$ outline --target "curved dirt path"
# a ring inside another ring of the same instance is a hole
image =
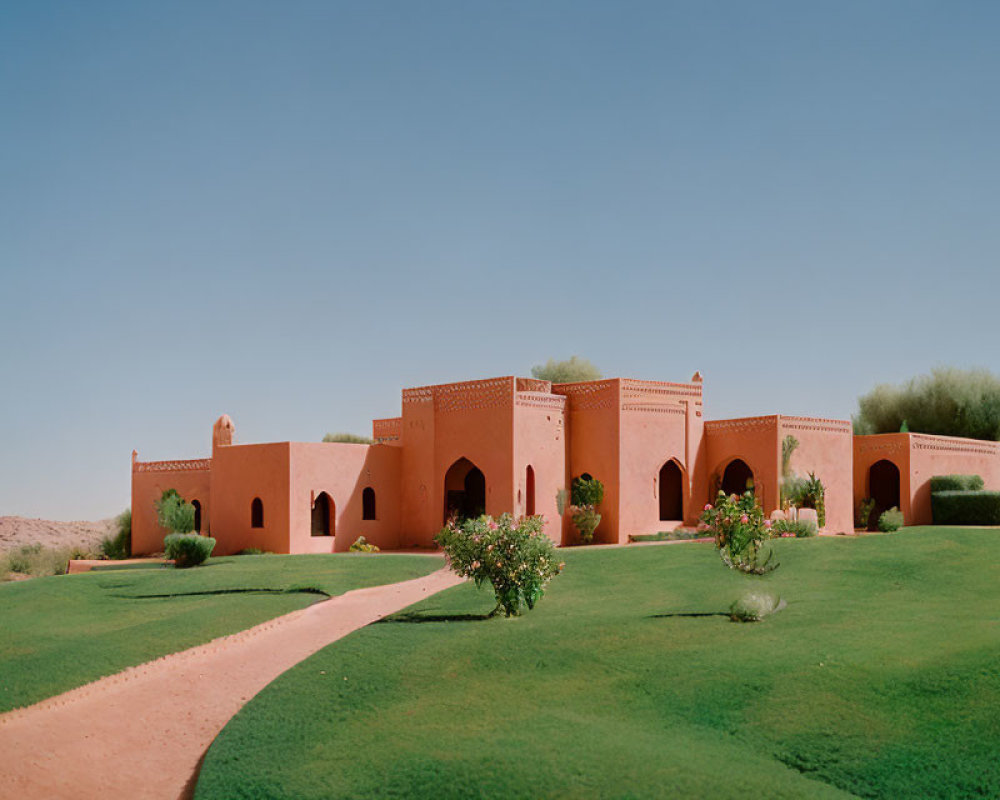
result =
[[[400,583],[354,590],[249,629],[127,670],[22,709],[0,715],[0,758],[2,765],[0,795],[27,800],[114,798],[173,800],[191,797],[203,755],[218,733],[245,703],[282,673],[321,648],[355,630],[463,581],[445,568],[427,576]]]

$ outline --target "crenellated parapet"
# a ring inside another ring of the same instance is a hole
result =
[[[133,460],[132,471],[140,473],[149,472],[186,472],[209,471],[211,467],[211,459],[192,459],[190,460],[178,460],[143,462]]]

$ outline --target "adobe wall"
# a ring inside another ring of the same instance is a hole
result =
[[[910,514],[904,517],[907,525],[932,525],[930,479],[934,476],[952,474],[978,474],[984,479],[986,489],[1000,490],[1000,445],[996,442],[913,433],[902,434],[909,437],[910,463]]]
[[[706,463],[707,475],[699,500],[702,504],[715,502],[718,489],[726,466],[735,459],[740,459],[748,465],[753,473],[755,492],[766,514],[780,507],[780,440],[778,434],[778,416],[767,416],[705,422]]]
[[[290,443],[290,551],[297,553],[325,553],[346,551],[360,535],[383,550],[399,548],[400,508],[400,493],[402,453],[398,446],[342,443]],[[312,511],[314,499],[323,491],[333,500],[331,536],[312,536]],[[362,493],[367,486],[375,492],[375,520],[363,520]]]
[[[840,533],[853,532],[854,525],[853,429],[849,421],[780,416],[778,436],[779,448],[779,464],[781,456],[780,446],[786,436],[791,435],[799,441],[799,445],[792,455],[790,467],[799,477],[807,477],[809,472],[814,472],[824,485],[826,514],[825,532]]]
[[[621,380],[620,520],[619,541],[627,542],[629,535],[654,533],[679,527],[685,521],[695,525],[703,505],[692,501],[696,474],[695,466],[703,432],[703,422],[701,416],[701,385]],[[660,469],[670,460],[674,460],[681,470],[683,493],[683,514],[679,520],[660,520]]]
[[[137,462],[133,452],[131,498],[132,520],[131,555],[144,555],[163,551],[163,538],[168,532],[159,525],[154,504],[161,498],[164,491],[174,488],[188,502],[198,500],[201,505],[202,532],[210,531],[211,491],[210,459],[151,462]]]
[[[619,380],[607,380],[553,385],[552,392],[568,397],[569,470],[566,489],[570,489],[572,479],[586,473],[602,481],[605,488],[604,500],[599,509],[603,519],[595,532],[594,541],[602,543],[620,543],[624,534],[619,525],[620,502],[620,405]],[[576,531],[568,520],[564,530],[564,544],[575,541]]]
[[[890,433],[853,437],[853,480],[855,509],[859,508],[862,501],[872,495],[869,478],[871,466],[882,460],[888,461],[896,466],[900,474],[900,509],[903,513],[905,524],[918,524],[911,521],[913,517],[912,497],[910,489],[910,449],[908,433]]]
[[[212,535],[217,539],[214,555],[228,555],[247,548],[256,548],[276,553],[289,553],[289,536],[290,442],[278,443],[217,446],[213,451],[212,468],[212,484],[213,500],[211,520]],[[251,528],[251,503],[256,496],[262,500],[264,512],[262,528]]]
[[[433,546],[433,539],[444,525],[446,472],[457,461],[465,457],[482,471],[486,480],[486,513],[495,516],[513,509],[515,501],[513,459],[513,413],[515,381],[513,376],[404,390],[401,433],[403,445],[402,484],[403,482],[401,546]]]
[[[559,490],[568,486],[567,467],[567,455],[566,398],[546,391],[518,391],[516,395],[513,422],[513,478],[515,495],[512,513],[516,516],[528,515],[529,511],[529,496],[531,492],[528,476],[528,466],[533,470],[534,514],[545,517],[545,532],[555,544],[561,544],[569,534],[569,519],[558,514],[557,495]]]

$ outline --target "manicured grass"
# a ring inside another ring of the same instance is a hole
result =
[[[210,559],[205,565],[191,569],[114,567],[80,575],[48,577],[0,585],[0,712],[27,705],[131,666],[230,634],[347,590],[419,577],[443,566],[442,559],[429,556],[340,554],[293,556],[247,556]]]
[[[895,534],[853,538],[786,539],[775,542],[782,567],[763,580],[727,572],[709,544],[563,551],[567,567],[535,610],[523,618],[482,620],[494,602],[469,584],[458,587],[337,642],[286,673],[243,708],[211,746],[196,790],[198,800],[246,798],[381,798],[816,797],[947,798],[1000,796],[1000,543],[996,530],[910,529]],[[782,594],[789,606],[760,624],[736,624],[721,614],[744,589],[763,585]]]

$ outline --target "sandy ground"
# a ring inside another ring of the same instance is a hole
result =
[[[77,545],[82,545],[88,548],[95,548],[100,540],[114,531],[114,518],[97,521],[83,521],[65,522],[26,518],[14,516],[0,517],[0,552],[15,549],[23,545],[40,544],[45,547],[59,547]]]
[[[444,568],[428,576],[396,584],[352,591],[239,633],[119,673],[29,707],[0,715],[0,751],[3,763],[0,796],[31,800],[126,798],[133,800],[181,800],[191,797],[204,753],[221,729],[245,703],[287,669],[328,644],[365,625],[462,581]]]

